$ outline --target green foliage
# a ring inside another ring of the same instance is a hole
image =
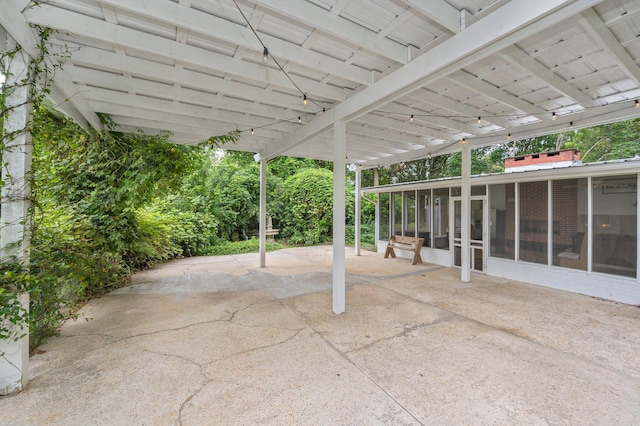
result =
[[[208,157],[205,149],[173,145],[168,142],[168,135],[148,136],[141,134],[125,135],[111,132],[87,133],[69,121],[52,116],[42,109],[35,109],[33,119],[33,210],[31,228],[31,257],[28,271],[22,271],[20,264],[10,271],[3,265],[4,280],[0,297],[0,317],[13,321],[24,320],[12,292],[16,287],[28,291],[31,296],[29,320],[32,346],[37,346],[56,331],[60,321],[72,316],[77,303],[125,283],[131,271],[178,256],[205,253],[217,239],[218,224],[215,218],[187,211],[175,211],[171,208],[153,208],[152,200],[162,199],[166,207],[170,201],[165,194],[175,192],[182,184],[183,175],[191,173]]]
[[[280,220],[282,226],[280,231],[284,238],[288,238],[291,243],[309,245],[323,243],[329,241],[332,235],[333,215],[333,173],[325,169],[303,169],[290,176],[284,183],[281,197],[284,208]],[[346,200],[347,212],[352,214],[354,199],[352,189],[346,192]]]
[[[248,240],[233,242],[227,241],[211,247],[208,255],[228,255],[250,253],[257,253],[259,250],[259,240],[254,238]],[[286,247],[286,245],[280,242],[274,241],[266,241],[266,251],[274,251]]]

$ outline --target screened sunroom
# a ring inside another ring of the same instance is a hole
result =
[[[415,236],[424,239],[421,254],[423,261],[449,267],[462,267],[462,259],[466,258],[472,271],[634,304],[640,303],[640,276],[638,272],[638,185],[640,178],[640,157],[626,160],[519,171],[471,177],[469,218],[462,218],[461,178],[451,178],[366,188],[362,192],[378,194],[378,210],[376,216],[378,252],[383,252],[391,235]],[[469,256],[462,256],[463,244],[461,229],[465,219],[469,222]]]

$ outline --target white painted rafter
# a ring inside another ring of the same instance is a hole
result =
[[[30,57],[37,57],[37,41],[35,35],[21,12],[26,7],[24,0],[5,0],[0,3],[0,24],[16,41],[25,51]],[[59,69],[52,84],[56,89],[52,91],[56,99],[51,99],[54,103],[59,105],[66,104],[64,108],[72,117],[77,119],[79,114],[83,119],[77,121],[79,124],[86,127],[88,122],[94,129],[102,129],[102,124],[96,114],[89,109],[82,98],[82,96],[73,85],[64,71]],[[76,109],[75,113],[72,109]]]
[[[303,1],[277,0],[261,0],[258,4],[260,8],[267,9],[319,30],[348,44],[360,47],[374,53],[400,63],[407,63],[406,47],[387,38],[375,37],[375,33],[309,2]]]
[[[512,107],[524,113],[539,114],[544,114],[546,111],[497,87],[465,71],[461,70],[450,75],[448,78],[456,82],[474,90],[479,93],[492,98],[504,104]]]
[[[612,55],[614,59],[625,73],[638,84],[640,85],[640,68],[635,61],[599,16],[594,9],[589,9],[582,12],[582,16],[581,23],[591,36],[595,42]]]
[[[555,90],[564,95],[572,99],[584,107],[590,107],[595,106],[594,100],[570,84],[536,60],[530,57],[527,53],[523,51],[514,44],[500,52],[506,57],[513,62],[519,65],[530,72],[535,76],[545,82]]]
[[[541,0],[534,2],[527,0],[513,0],[465,30],[457,34],[371,86],[355,94],[335,107],[335,117],[339,118],[352,119],[395,99],[413,91],[422,86],[459,70],[469,63],[498,52],[506,47],[597,4],[600,0]],[[279,144],[257,154],[256,159],[270,158],[284,153],[289,149],[325,132],[333,124],[322,118],[311,122],[308,127],[309,131],[303,128],[295,132]]]
[[[446,109],[460,115],[470,117],[484,116],[487,114],[482,111],[469,105],[421,88],[409,95],[410,98],[442,108]],[[490,116],[483,118],[483,120],[504,128],[510,127],[509,121],[503,117],[498,117]]]
[[[182,44],[173,40],[160,37],[141,31],[113,24],[84,15],[66,10],[47,4],[43,4],[38,7],[27,11],[26,16],[29,22],[44,26],[56,27],[76,35],[110,43],[119,44],[126,47],[180,61],[184,63],[220,71],[265,84],[273,84],[292,91],[292,84],[284,74],[277,69],[258,64],[237,60],[226,55],[213,52],[194,46]],[[307,91],[315,95],[335,100],[343,100],[345,96],[341,88],[329,86],[305,77],[297,77],[297,83]]]
[[[402,2],[408,5],[449,31],[453,33],[457,33],[461,31],[461,12],[443,0],[402,0]]]
[[[168,24],[190,29],[189,30],[255,51],[257,55],[262,55],[263,48],[259,41],[249,28],[212,15],[204,15],[196,10],[169,1],[151,3],[141,0],[100,0],[101,3],[139,14],[144,17],[157,19]],[[294,62],[310,69],[322,70],[327,73],[335,73],[348,80],[362,84],[369,84],[370,78],[368,71],[322,54],[258,31],[260,38],[268,48],[270,54],[281,60]]]

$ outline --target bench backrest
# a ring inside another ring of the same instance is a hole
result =
[[[407,244],[411,244],[415,242],[417,242],[417,238],[408,236],[406,236],[395,235],[391,237],[396,243]]]

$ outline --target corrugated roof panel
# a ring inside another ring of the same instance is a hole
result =
[[[389,37],[405,45],[409,45],[421,48],[431,42],[434,38],[443,34],[437,27],[429,25],[423,20],[416,18],[412,18],[401,25],[390,34]]]
[[[118,25],[121,26],[137,30],[149,34],[151,34],[172,40],[176,40],[177,27],[145,16],[142,16],[123,10],[118,9],[117,14]]]
[[[402,8],[384,1],[381,6],[378,2],[372,1],[352,0],[349,4],[341,13],[340,15],[376,33],[377,33],[391,23],[398,14],[402,12]]]
[[[302,45],[307,39],[313,30],[305,25],[297,24],[288,19],[284,19],[279,16],[265,14],[256,30],[297,45]]]

